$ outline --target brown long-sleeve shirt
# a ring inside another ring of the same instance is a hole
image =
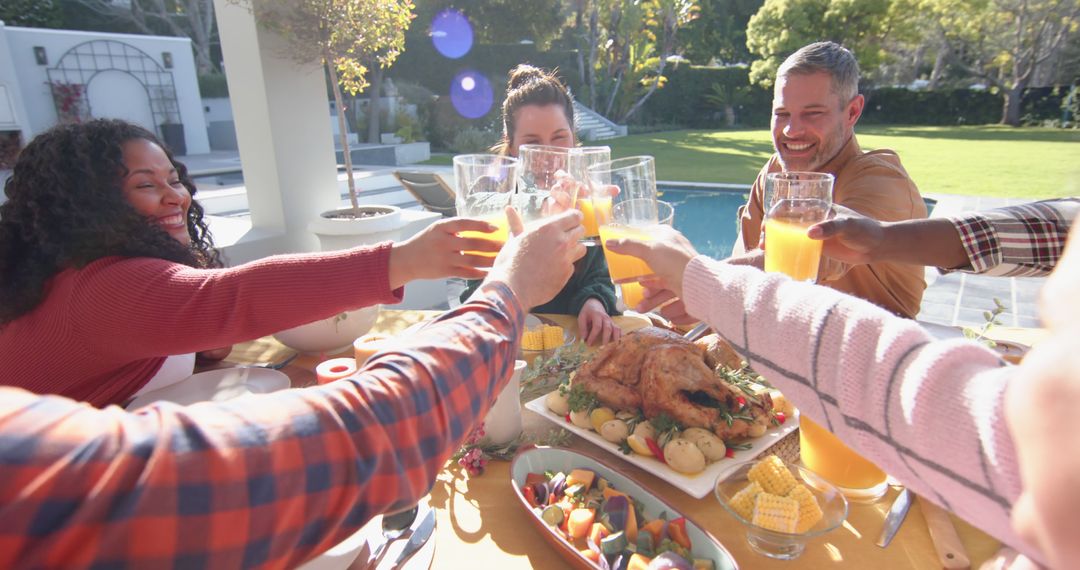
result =
[[[916,186],[901,164],[895,152],[885,149],[863,152],[853,135],[837,155],[818,171],[832,173],[836,178],[833,191],[833,202],[880,221],[896,221],[928,217],[926,206]],[[827,259],[819,273],[819,284],[865,299],[898,315],[913,318],[919,311],[925,284],[923,267],[892,263],[878,263],[853,266]],[[755,178],[748,203],[741,210],[740,221],[741,241],[736,244],[736,254],[740,245],[747,251],[758,248],[764,211],[765,174],[783,170],[775,153]]]

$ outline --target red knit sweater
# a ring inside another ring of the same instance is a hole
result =
[[[64,270],[47,282],[44,300],[30,312],[0,329],[0,382],[40,393],[58,394],[100,406],[124,402],[152,377],[168,355],[183,354],[234,344],[375,303],[395,303],[401,301],[402,290],[389,290],[389,243],[371,247],[316,254],[274,256],[229,269],[196,269],[159,259],[106,257],[79,269]]]

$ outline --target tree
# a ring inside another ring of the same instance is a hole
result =
[[[696,63],[705,65],[715,58],[725,63],[750,62],[751,54],[747,47],[746,31],[749,20],[762,6],[764,0],[699,0],[700,6],[699,17],[687,25],[681,42],[685,47],[684,55]]]
[[[129,5],[121,6],[111,0],[73,0],[74,4],[81,6],[106,19],[120,18],[141,33],[145,34],[187,37],[191,39],[198,74],[212,73],[216,68],[211,57],[211,44],[215,22],[213,6],[213,0],[131,0]]]
[[[861,69],[871,72],[889,58],[885,46],[891,36],[908,33],[910,18],[907,3],[891,0],[766,0],[761,8],[749,21],[747,32],[747,47],[760,58],[752,63],[750,81],[766,87],[771,86],[777,69],[786,57],[803,46],[818,41],[831,40],[852,50],[858,59]]]
[[[431,22],[437,13],[449,8],[455,8],[465,14],[472,25],[475,42],[494,44],[516,43],[530,40],[543,49],[562,33],[565,22],[562,12],[564,3],[560,0],[419,0],[416,7],[417,19],[424,23]]]
[[[1015,126],[1020,124],[1020,108],[1023,92],[1030,84],[1038,68],[1067,48],[1069,35],[1080,31],[1080,3],[1075,0],[922,0],[918,6],[940,25],[937,31],[943,44],[944,57],[971,76],[1001,90],[1005,97],[1001,123]]]
[[[61,28],[62,15],[59,6],[52,0],[4,0],[0,5],[0,20],[8,25],[43,28]]]
[[[588,67],[591,71],[587,78],[590,106],[600,112],[598,105],[604,104],[602,114],[622,122],[628,121],[666,80],[663,74],[669,59],[677,54],[679,43],[678,32],[699,15],[697,0],[593,0],[588,27],[583,36],[589,45]]]
[[[378,66],[389,66],[404,48],[405,34],[413,18],[412,0],[229,0],[251,8],[259,25],[279,33],[288,45],[287,56],[302,64],[317,62],[324,66],[328,74],[337,110],[340,138],[347,176],[349,193],[354,215],[359,217],[359,207],[348,142],[343,103],[342,88],[354,96],[369,86],[366,78],[369,68],[364,62],[375,61]]]

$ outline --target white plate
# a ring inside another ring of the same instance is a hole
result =
[[[602,449],[621,459],[657,476],[690,495],[697,498],[702,498],[711,493],[715,483],[721,475],[725,475],[739,466],[742,462],[755,458],[798,427],[798,412],[786,419],[785,423],[771,428],[761,437],[747,440],[751,447],[746,450],[735,450],[733,458],[726,458],[708,465],[702,472],[692,475],[681,474],[656,459],[635,454],[624,455],[616,444],[607,441],[594,431],[582,428],[565,421],[564,417],[558,416],[547,409],[544,395],[526,403],[525,407],[537,413],[546,419],[594,443]]]
[[[290,381],[287,375],[279,371],[264,368],[250,367],[239,367],[212,370],[195,374],[177,383],[138,396],[127,406],[127,410],[134,410],[158,401],[168,401],[183,405],[188,405],[199,402],[212,401],[219,402],[254,393],[269,393],[290,387]]]

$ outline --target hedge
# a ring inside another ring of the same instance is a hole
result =
[[[744,102],[736,106],[737,125],[754,126],[768,125],[771,111],[771,91],[749,86],[748,77],[749,69],[744,67],[714,68],[682,65],[665,71],[667,84],[655,92],[645,104],[637,117],[632,117],[632,122],[639,124],[678,124],[696,128],[725,127],[723,108],[710,102],[707,98],[712,92],[713,84],[748,89]]]
[[[770,123],[772,91],[748,86],[748,70],[744,68],[711,68],[691,66],[682,66],[666,72],[667,84],[655,92],[632,122],[640,125],[671,124],[694,128],[722,128],[726,125],[722,107],[707,100],[715,84],[750,89],[737,108],[737,126],[765,126]],[[868,124],[965,125],[993,124],[1000,121],[1005,97],[1000,93],[965,89],[922,91],[886,87],[863,90],[867,102],[861,122]],[[1068,86],[1026,89],[1024,93],[1021,111],[1022,120],[1030,125],[1062,119],[1062,101],[1068,94]]]

